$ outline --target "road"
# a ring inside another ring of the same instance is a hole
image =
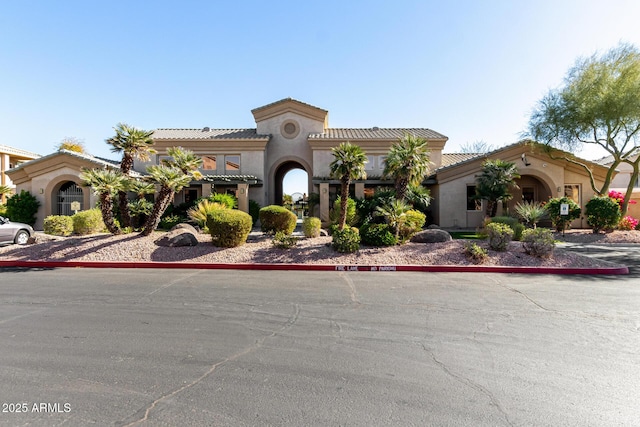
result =
[[[204,270],[57,269],[53,270],[3,270],[0,279],[0,425],[346,425],[603,426],[640,425],[638,398],[640,383],[640,281],[636,278],[532,275],[370,272],[279,272]]]

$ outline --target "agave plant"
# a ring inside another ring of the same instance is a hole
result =
[[[214,211],[227,208],[227,206],[217,202],[213,202],[207,199],[203,199],[195,206],[189,209],[187,212],[188,217],[197,223],[201,228],[206,225],[207,217]]]
[[[516,213],[524,220],[526,224],[530,226],[534,229],[536,228],[538,222],[545,218],[547,216],[547,212],[543,205],[539,203],[531,201],[526,201],[516,204],[515,209]]]

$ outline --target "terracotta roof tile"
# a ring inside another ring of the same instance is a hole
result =
[[[345,140],[372,139],[390,139],[395,140],[401,138],[407,133],[427,139],[443,139],[447,138],[446,136],[427,128],[382,128],[374,127],[372,128],[329,128],[321,133],[314,133],[309,135],[309,139],[336,139]]]
[[[255,139],[268,140],[270,136],[257,134],[256,129],[254,128],[238,129],[213,129],[206,127],[199,129],[170,129],[166,128],[154,130],[153,137],[155,139],[182,139],[186,140],[201,139]]]

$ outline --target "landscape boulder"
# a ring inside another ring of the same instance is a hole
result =
[[[198,234],[199,230],[194,227],[193,225],[186,223],[179,223],[171,228],[169,231],[173,231],[177,230],[182,229],[189,231],[195,235]]]
[[[169,247],[196,246],[198,242],[196,235],[189,230],[185,228],[178,228],[168,232],[163,236],[156,240],[155,242],[158,246]]]
[[[410,241],[414,243],[435,243],[451,241],[452,237],[447,231],[440,229],[428,229],[417,233],[412,237]]]

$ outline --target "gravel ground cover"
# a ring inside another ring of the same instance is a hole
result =
[[[274,247],[270,237],[253,233],[246,244],[236,248],[217,248],[212,245],[210,235],[197,234],[199,245],[192,247],[159,247],[155,242],[163,233],[157,232],[145,237],[135,233],[117,236],[101,234],[87,236],[55,237],[38,233],[37,243],[23,246],[9,245],[0,247],[0,260],[80,261],[148,261],[171,262],[226,263],[286,263],[309,264],[364,265],[474,265],[464,253],[465,240],[454,240],[450,242],[429,244],[410,243],[399,246],[380,248],[363,246],[355,254],[339,254],[330,247],[331,237],[302,238],[293,249],[279,249]],[[520,242],[511,242],[507,252],[489,251],[489,259],[482,265],[497,266],[586,267],[610,267],[612,264],[556,248],[552,257],[547,259],[536,258],[525,253]],[[623,243],[640,243],[640,231],[616,231],[611,233],[595,235],[589,230],[571,230],[563,236],[557,235],[557,240],[575,243],[596,243],[600,244]],[[487,242],[474,241],[485,247]]]

